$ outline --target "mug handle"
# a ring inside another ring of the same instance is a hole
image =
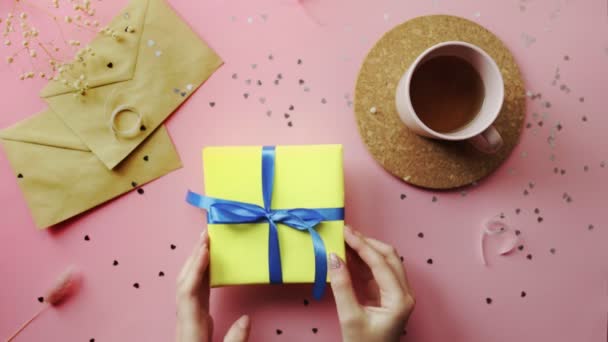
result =
[[[503,146],[504,142],[501,136],[494,126],[489,126],[487,129],[478,135],[473,137],[468,140],[475,148],[481,152],[488,154],[494,154]]]

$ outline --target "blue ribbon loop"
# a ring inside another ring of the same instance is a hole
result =
[[[275,146],[264,146],[262,150],[262,190],[264,207],[254,204],[215,198],[200,195],[189,191],[186,200],[189,204],[207,210],[208,224],[227,224],[254,223],[267,221],[269,225],[268,257],[270,282],[275,284],[283,283],[278,233],[276,224],[280,223],[303,232],[308,232],[311,236],[315,258],[315,278],[313,290],[314,299],[320,299],[323,295],[326,286],[327,272],[327,255],[324,243],[321,237],[315,229],[318,224],[323,221],[344,220],[344,208],[326,208],[310,209],[306,208],[286,209],[271,209],[271,204],[274,178],[275,160]]]

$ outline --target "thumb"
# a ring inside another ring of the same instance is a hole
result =
[[[243,315],[236,321],[232,325],[228,331],[224,339],[224,342],[245,342],[248,340],[251,324],[249,315]]]
[[[341,322],[346,322],[358,317],[362,310],[357,300],[353,287],[349,272],[344,262],[341,258],[332,252],[329,257],[329,272],[331,285],[336,303],[338,315]]]

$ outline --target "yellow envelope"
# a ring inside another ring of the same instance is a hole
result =
[[[130,155],[126,160],[113,170],[109,170],[85,144],[51,111],[47,110],[0,132],[0,137],[8,158],[16,174],[19,186],[23,192],[36,224],[40,228],[45,228],[65,220],[180,167],[181,163],[172,143],[164,127],[160,127],[134,151]]]
[[[180,167],[180,160],[162,122],[206,80],[222,63],[221,59],[174,13],[164,0],[132,0],[125,10],[120,12],[103,32],[99,33],[87,47],[78,52],[74,61],[61,67],[61,73],[43,89],[41,95],[49,104],[49,109],[0,132],[0,137],[38,228],[45,228],[65,220]],[[134,135],[124,136],[125,127],[134,128]]]
[[[163,0],[132,0],[125,10],[120,12],[108,26],[113,32],[99,33],[89,45],[90,50],[85,48],[72,64],[63,68],[58,80],[51,81],[41,93],[51,108],[82,141],[109,169],[113,169],[141,143],[190,95],[222,64],[221,60],[179,17]],[[126,138],[119,137],[110,129],[112,112],[127,106],[132,117],[137,113],[142,117],[142,129],[136,137]],[[85,94],[74,96],[82,90]]]
[[[277,146],[276,150],[274,182],[271,209],[316,208],[344,208],[344,191],[342,153],[342,145],[308,145],[306,146]],[[269,283],[268,249],[269,223],[256,223],[254,224],[208,224],[208,230],[210,241],[210,281],[212,286],[244,284],[260,284]],[[212,147],[203,149],[204,180],[206,196],[255,204],[263,206],[261,170],[262,154],[262,147]],[[277,223],[280,249],[283,283],[314,283],[315,261],[312,240],[309,233],[300,231]],[[344,259],[343,221],[324,221],[315,228],[323,239],[327,253],[335,253]]]

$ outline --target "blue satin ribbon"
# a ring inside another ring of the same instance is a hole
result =
[[[321,237],[315,229],[318,224],[323,221],[344,220],[344,208],[326,208],[310,209],[306,208],[288,209],[271,209],[271,204],[274,178],[275,146],[264,146],[262,150],[262,190],[264,207],[254,204],[215,198],[200,195],[189,191],[185,200],[192,205],[207,210],[208,224],[231,224],[265,222],[266,220],[269,224],[268,258],[270,283],[282,283],[282,276],[280,250],[276,223],[280,223],[303,232],[308,232],[311,236],[315,258],[315,280],[313,290],[313,296],[317,299],[321,298],[326,287],[327,271],[327,256],[325,246]]]

